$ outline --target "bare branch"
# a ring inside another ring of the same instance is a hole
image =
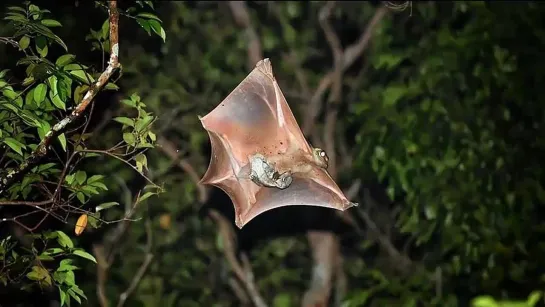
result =
[[[109,307],[109,302],[107,298],[105,289],[110,267],[111,267],[114,261],[115,257],[122,245],[119,243],[129,226],[129,220],[135,212],[136,207],[140,202],[140,193],[139,191],[131,207],[126,208],[125,217],[116,227],[112,229],[105,235],[102,243],[93,244],[93,252],[97,261],[97,296],[101,307]],[[153,259],[153,255],[151,253],[152,239],[151,234],[151,230],[148,220],[146,226],[146,232],[148,236],[146,248],[146,255],[140,269],[134,277],[132,283],[136,283],[135,288]],[[130,286],[125,297],[120,296],[120,302],[127,299],[134,289],[132,289],[129,294]]]
[[[327,111],[323,137],[326,151],[329,155],[330,165],[328,171],[335,179],[337,167],[336,161],[335,138],[334,136],[338,112],[337,110],[337,106],[340,102],[341,97],[343,69],[342,65],[343,57],[343,52],[341,42],[331,25],[329,21],[332,11],[335,5],[335,1],[330,1],[320,10],[319,17],[319,21],[333,54],[334,59],[333,82],[332,89],[329,98],[329,103],[334,105],[332,109]]]
[[[77,152],[81,152],[102,154],[109,156],[118,160],[124,163],[137,172],[150,184],[155,186],[156,184],[142,172],[139,171],[136,166],[133,165],[128,161],[122,158],[116,154],[111,153],[109,150],[98,150],[84,149],[80,149],[82,150],[77,150]]]
[[[106,84],[116,70],[120,67],[118,55],[119,51],[118,27],[119,15],[117,8],[117,1],[108,1],[109,9],[109,20],[110,28],[109,32],[110,38],[110,57],[108,65],[95,83],[91,85],[81,101],[69,115],[56,124],[45,134],[44,138],[30,156],[16,168],[8,171],[0,177],[0,196],[14,183],[27,173],[29,170],[40,162],[42,158],[46,156],[50,150],[50,146],[57,136],[64,132],[69,125],[73,123],[82,116],[95,97]]]
[[[231,277],[228,279],[228,283],[231,288],[237,297],[241,302],[244,307],[250,303],[250,298],[249,300],[248,296],[238,280],[235,278]]]
[[[231,223],[217,211],[211,210],[209,214],[212,219],[216,221],[223,243],[223,251],[226,259],[238,280],[242,283],[255,306],[260,307],[266,307],[267,305],[259,293],[254,281],[254,277],[248,258],[244,254],[241,256],[242,260],[242,265],[237,258],[236,253],[237,244],[235,234]]]
[[[151,223],[148,219],[146,222],[146,231],[147,237],[146,250],[146,254],[142,263],[137,272],[133,277],[129,286],[124,292],[120,294],[118,303],[116,307],[121,307],[125,304],[127,299],[134,291],[137,287],[152,261],[155,256],[151,253],[152,245],[152,232]]]
[[[108,272],[109,266],[107,262],[103,244],[93,244],[93,252],[97,261],[97,284],[96,291],[99,302],[101,307],[109,307],[109,301],[107,298],[105,289]]]
[[[407,273],[409,269],[414,267],[412,260],[406,256],[400,253],[391,241],[389,237],[383,233],[366,211],[361,206],[357,211],[362,218],[364,222],[374,235],[379,245],[386,253],[392,259],[392,263],[395,263],[395,267],[399,272],[403,273]],[[370,203],[375,202],[371,198],[367,190],[363,198],[365,198],[364,203]]]
[[[341,263],[340,243],[336,235],[330,232],[320,231],[309,231],[307,235],[312,251],[312,257],[314,262],[311,285],[303,297],[302,307],[324,306],[328,306],[328,301],[331,293],[333,278],[338,272],[337,266]]]
[[[42,206],[53,203],[53,199],[49,199],[49,200],[33,202],[34,201],[0,201],[0,206],[13,205],[20,205],[36,207],[38,206]]]
[[[263,58],[263,54],[261,44],[258,36],[254,27],[252,26],[250,16],[245,1],[229,1],[229,6],[236,24],[240,27],[244,28],[246,36],[248,43],[248,68],[251,69]]]
[[[362,55],[368,46],[371,38],[380,22],[384,17],[388,11],[387,7],[382,7],[377,10],[359,39],[354,44],[347,47],[344,52],[343,59],[343,72],[354,63],[357,58]],[[315,124],[315,120],[321,109],[321,105],[322,97],[332,84],[334,80],[335,73],[331,71],[322,78],[319,83],[309,104],[307,116],[304,118],[303,125],[303,131],[307,134],[311,132]]]

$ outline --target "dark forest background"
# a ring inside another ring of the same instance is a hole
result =
[[[58,176],[86,126],[85,148],[99,154],[66,168],[68,176],[82,187],[94,174],[107,190],[94,186],[99,193],[79,195],[73,185],[58,206],[60,218],[41,212],[18,218],[31,210],[30,206],[0,205],[0,306],[58,306],[63,295],[74,298],[68,290],[85,292],[84,306],[452,306],[545,306],[541,293],[545,282],[544,204],[545,108],[543,93],[545,86],[545,4],[538,2],[344,2],[312,2],[120,1],[119,45],[122,73],[114,86],[96,95],[91,113],[67,130],[68,147],[57,142],[41,165],[54,162],[53,172],[38,168],[19,181],[0,201],[40,201],[48,179]],[[330,171],[350,199],[361,204],[344,212],[312,207],[284,207],[262,214],[239,231],[234,225],[234,210],[228,197],[219,190],[197,184],[209,164],[210,142],[196,115],[208,114],[264,57],[270,58],[278,81],[310,143],[326,150],[331,160]],[[58,20],[63,26],[47,25],[68,47],[66,52],[48,33],[31,35],[29,48],[21,48],[21,37],[11,19],[0,21],[0,66],[3,95],[0,101],[0,174],[21,163],[43,136],[26,120],[19,121],[6,105],[15,99],[5,87],[8,82],[17,94],[28,86],[24,79],[33,76],[32,93],[21,109],[39,100],[38,84],[44,80],[36,70],[48,59],[59,70],[59,57],[69,52],[96,79],[108,62],[108,3],[89,1],[31,1],[39,9],[40,19]],[[131,144],[116,116],[146,121],[146,116],[154,116],[146,155],[126,159],[142,173],[103,152],[121,141]],[[28,112],[52,126],[69,111],[36,107]],[[110,207],[111,201],[120,204],[104,210],[101,217],[88,215],[89,224],[81,235],[76,236],[73,228],[85,209],[95,213],[96,206]],[[73,82],[65,104],[69,106],[84,92],[84,79]],[[30,4],[12,0],[3,2],[0,14],[7,17],[13,5],[31,13]],[[141,201],[137,198],[153,187],[146,178],[163,188],[162,192]],[[30,64],[21,61],[29,49],[40,55]],[[64,251],[50,259],[42,254],[57,245]],[[74,283],[59,281],[66,271],[74,272]],[[18,156],[12,138],[27,146]],[[128,216],[139,220],[104,223]],[[98,262],[85,260],[82,250]],[[167,34],[163,43],[160,28]]]

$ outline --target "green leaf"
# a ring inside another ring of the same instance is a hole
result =
[[[146,3],[150,8],[154,9],[153,2],[151,1],[144,1],[144,3]]]
[[[29,46],[30,42],[30,38],[29,37],[25,35],[19,41],[19,48],[20,46],[21,50],[25,50]]]
[[[77,104],[79,104],[82,100],[84,96],[85,93],[89,87],[86,85],[82,85],[84,86],[77,86],[75,90],[74,91],[74,102]]]
[[[292,304],[291,298],[289,294],[285,293],[279,293],[281,294],[277,294],[274,298],[273,305],[275,307],[280,307],[291,306]]]
[[[141,17],[151,19],[157,20],[157,21],[161,22],[161,20],[155,15],[147,12],[143,12],[138,14],[137,13],[137,17]]]
[[[57,91],[58,85],[58,80],[56,76],[50,76],[48,79],[50,89],[49,93],[49,97],[52,103],[58,108],[64,110],[66,110],[66,106],[64,101],[60,99],[60,98]]]
[[[529,296],[527,300],[527,304],[532,307],[533,307],[537,304],[541,297],[542,297],[543,293],[542,291],[533,291]]]
[[[23,155],[22,150],[22,148],[25,148],[25,145],[13,138],[9,137],[6,138],[2,141],[21,156]]]
[[[3,69],[5,70],[1,70],[0,73],[0,79],[4,78],[6,75],[8,71],[9,73],[9,69]],[[1,85],[0,87],[2,87]]]
[[[24,23],[28,22],[28,20],[24,15],[20,14],[13,14],[10,16],[8,16],[3,19],[6,20],[15,21],[17,22]]]
[[[120,204],[117,202],[109,202],[101,204],[95,208],[96,212],[102,211],[115,206],[117,206]]]
[[[23,105],[23,101],[22,97],[10,87],[3,90],[2,94],[10,100],[8,101],[15,103],[17,106],[22,107]]]
[[[158,21],[151,19],[147,21],[150,25],[153,31],[160,36],[163,40],[164,41],[166,41],[166,34],[160,23]]]
[[[38,266],[33,266],[31,272],[27,273],[26,277],[30,279],[30,280],[39,281],[39,282],[49,286],[52,285],[52,281],[48,271],[42,267]]]
[[[87,184],[91,184],[98,181],[103,179],[104,178],[106,177],[103,175],[94,175],[90,177],[87,180]]]
[[[44,58],[47,56],[48,52],[48,47],[46,38],[43,36],[37,36],[35,40],[35,45],[36,49],[41,57]]]
[[[151,35],[151,27],[148,22],[147,20],[141,18],[137,18],[137,23],[149,34],[147,35]]]
[[[29,7],[29,11],[32,12],[38,12],[40,11],[39,7],[33,4],[30,4]]]
[[[146,116],[136,122],[135,127],[136,131],[140,132],[142,131],[149,126],[149,125],[154,119],[154,117],[152,116]]]
[[[73,285],[71,289],[73,291],[81,297],[85,298],[86,299],[87,299],[85,295],[84,296],[84,292],[76,285]]]
[[[75,178],[77,183],[80,185],[84,184],[87,178],[87,175],[85,171],[77,171],[75,174]]]
[[[52,261],[55,259],[52,256],[46,253],[43,253],[38,256],[38,258],[39,260],[44,261]]]
[[[34,90],[34,97],[33,95],[34,101],[39,105],[43,102],[46,96],[47,92],[47,87],[45,84],[41,83],[42,84],[37,85],[35,89]]]
[[[63,133],[58,136],[58,139],[64,151],[65,153],[66,151],[66,137],[64,133]]]
[[[109,82],[111,83],[107,83],[104,88],[106,90],[119,90],[119,86],[116,85],[116,84]]]
[[[50,248],[46,250],[47,253],[52,254],[56,254],[63,253],[64,251],[63,249],[59,248]]]
[[[132,146],[134,146],[135,142],[135,136],[131,133],[123,133],[123,140],[128,144]]]
[[[15,6],[10,6],[6,8],[11,11],[18,11],[22,13],[25,13],[26,15],[26,10],[24,8]]]
[[[149,131],[148,134],[149,137],[152,142],[155,142],[157,137],[156,138],[156,134],[151,131]]]
[[[84,65],[76,63],[70,63],[72,64],[67,64],[63,69],[66,71],[79,70],[83,70],[89,68],[85,65]]]
[[[34,94],[35,88],[32,88],[32,89],[28,91],[25,97],[25,104],[28,106],[32,105],[34,101]],[[36,106],[39,107],[40,107],[41,103],[36,103]]]
[[[85,202],[85,194],[82,192],[78,192],[76,193],[76,197],[83,205]]]
[[[96,229],[99,225],[98,226],[99,220],[98,220],[100,217],[100,213],[98,212],[93,214],[88,214],[88,224],[92,227]]]
[[[73,259],[63,259],[59,264],[59,266],[57,270],[59,272],[67,272],[72,271],[78,269],[78,267],[73,265],[72,264]]]
[[[107,186],[104,183],[100,182],[95,182],[91,184],[89,184],[93,187],[99,188],[104,190],[108,190]]]
[[[60,299],[60,303],[61,307],[64,306],[66,297],[66,293],[60,288],[57,289],[59,289]]]
[[[399,99],[407,92],[407,88],[402,86],[391,86],[386,88],[386,89],[383,93],[383,101],[384,105],[389,107],[394,106]]]
[[[109,36],[109,19],[106,19],[103,24],[101,28],[101,36],[105,41]]]
[[[43,140],[46,134],[51,128],[50,124],[48,122],[44,121],[42,121],[40,126],[37,128],[38,132],[38,133],[40,140]]]
[[[71,70],[70,73],[73,76],[78,80],[88,85],[91,83],[95,82],[94,78],[89,74],[82,70]]]
[[[125,117],[117,117],[113,119],[113,120],[127,126],[134,127],[134,121],[132,119]]]
[[[499,307],[499,304],[490,296],[481,296],[474,299],[473,300],[471,305],[473,306],[471,307]]]
[[[76,56],[72,54],[66,54],[61,56],[57,59],[55,64],[60,67],[63,67],[71,63],[75,60]]]
[[[61,101],[67,101],[71,96],[71,90],[72,80],[69,78],[63,78],[58,80],[57,87],[57,93]]]
[[[57,240],[60,246],[61,245],[63,247],[72,248],[74,247],[73,243],[69,236],[67,235],[63,232],[59,230],[54,232],[57,234]]]
[[[140,153],[135,157],[136,165],[136,166],[139,171],[139,172],[143,172],[144,167],[145,168],[147,169],[147,158],[144,154]]]
[[[65,49],[65,51],[69,51],[66,45],[63,41],[48,28],[43,25],[39,24],[33,24],[27,24],[27,26],[32,30],[53,40]]]
[[[69,295],[73,298],[80,304],[81,304],[81,300],[77,294],[71,289],[70,289],[67,291]]]
[[[392,54],[381,54],[379,55],[373,59],[373,64],[377,69],[384,68],[388,70],[389,70],[397,66],[403,59],[403,57]]]
[[[143,194],[138,200],[140,202],[144,201],[145,200],[154,195],[157,195],[157,193],[151,192],[147,192]]]
[[[96,263],[97,262],[95,258],[95,257],[88,253],[82,250],[78,249],[79,250],[75,250],[72,252],[73,254],[83,258],[87,259]]]
[[[48,27],[62,27],[62,24],[59,22],[55,20],[49,19],[45,19],[41,20],[41,22],[42,24]]]

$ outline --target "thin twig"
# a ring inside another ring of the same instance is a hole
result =
[[[133,165],[128,161],[122,158],[117,155],[106,150],[97,150],[85,149],[77,150],[77,153],[78,152],[103,154],[109,156],[118,160],[124,163],[140,174],[148,183],[155,186],[156,184],[149,178],[137,169],[137,167]]]
[[[164,152],[172,161],[177,162],[178,166],[184,171],[188,174],[191,179],[196,186],[199,194],[198,198],[200,203],[202,204],[206,202],[208,198],[208,189],[204,185],[200,184],[200,178],[198,174],[193,167],[190,162],[185,159],[181,159],[178,151],[171,141],[169,141],[163,137],[158,137],[157,142],[158,148]]]
[[[0,201],[0,206],[13,205],[22,206],[20,205],[36,207],[37,206],[42,206],[53,203],[53,199],[47,199],[49,200],[33,202],[34,201]]]

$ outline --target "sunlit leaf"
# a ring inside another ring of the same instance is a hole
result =
[[[106,202],[108,203],[104,203],[96,207],[95,210],[97,212],[108,209],[109,208],[116,206],[120,205],[119,204],[118,202]]]

